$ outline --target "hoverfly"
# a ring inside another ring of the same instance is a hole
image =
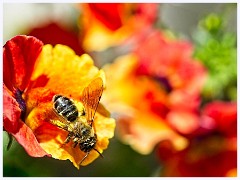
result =
[[[54,95],[52,99],[53,105],[53,110],[60,118],[57,120],[50,120],[50,123],[68,132],[68,134],[64,143],[65,144],[69,143],[72,139],[74,149],[78,144],[80,149],[80,150],[86,153],[86,154],[81,161],[80,164],[84,161],[89,154],[91,150],[95,150],[97,152],[103,157],[101,153],[95,148],[97,141],[97,136],[93,128],[93,123],[95,114],[103,91],[103,82],[101,78],[96,78],[86,87],[85,87],[83,91],[81,100],[84,107],[82,110],[78,110],[76,105],[75,105],[73,100],[67,97],[60,95]]]

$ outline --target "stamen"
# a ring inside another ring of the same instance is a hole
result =
[[[18,103],[21,110],[21,116],[20,116],[23,121],[24,121],[24,119],[26,112],[26,104],[23,98],[22,97],[23,91],[19,90],[20,89],[15,89],[14,95],[16,99],[16,100]]]

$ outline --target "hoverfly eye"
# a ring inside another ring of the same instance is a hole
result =
[[[85,128],[83,128],[82,131],[82,135],[85,135],[83,136],[88,135],[89,131]]]
[[[86,129],[83,129],[82,132],[83,135],[86,135]]]
[[[82,112],[82,116],[85,116],[86,114],[84,110]]]
[[[59,98],[63,96],[59,95],[54,95],[53,98],[53,102],[57,102],[55,101]]]

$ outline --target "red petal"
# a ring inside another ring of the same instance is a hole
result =
[[[18,131],[19,127],[19,121],[21,113],[21,109],[20,109],[18,104],[14,97],[12,96],[10,91],[6,88],[5,84],[3,84],[3,122],[4,128],[7,132],[11,133],[15,133]]]
[[[29,155],[33,157],[36,157],[51,156],[45,152],[41,147],[34,134],[33,133],[33,132],[26,124],[21,121],[19,121],[20,126],[21,126],[19,130],[16,134],[12,134],[18,142],[21,146],[22,145],[25,150]]]
[[[139,16],[139,18],[144,19],[145,19],[148,24],[150,24],[155,23],[153,22],[157,19],[158,11],[158,4],[154,3],[139,3],[141,4],[136,4],[136,6],[137,6],[135,11],[136,16]]]
[[[69,30],[68,31],[69,27],[62,27],[55,23],[48,23],[50,24],[45,24],[36,28],[32,29],[30,33],[29,31],[29,35],[41,39],[41,41],[45,44],[52,44],[50,45],[62,44],[66,45],[72,48],[76,54],[80,55],[84,53],[84,51],[81,46],[79,40],[77,32],[76,34],[73,30]]]
[[[7,42],[4,46],[3,51],[3,81],[6,86],[9,90],[13,91],[14,87],[19,89],[23,91],[27,86],[29,82],[34,66],[36,60],[42,49],[43,43],[39,40],[34,37],[22,35],[20,35],[15,37],[8,41]]]
[[[45,75],[41,75],[35,80],[30,82],[28,88],[31,89],[41,87],[47,86],[46,85],[49,80],[49,78]]]
[[[48,155],[40,146],[35,136],[30,128],[24,123],[20,120],[21,110],[16,100],[12,97],[11,92],[7,89],[5,85],[3,83],[3,124],[4,128],[7,132],[12,134],[16,139],[24,148],[29,155],[35,157],[41,157],[47,155]]]
[[[192,133],[199,128],[199,119],[198,115],[189,111],[181,111],[174,110],[176,111],[170,111],[167,116],[167,119],[171,126],[177,130],[179,132],[186,135]]]
[[[219,129],[220,130],[225,132],[234,133],[236,134],[237,126],[237,103],[235,102],[225,102],[215,101],[217,102],[213,102],[205,106],[204,111],[203,109],[203,114],[214,119]]]
[[[116,3],[91,3],[90,2],[89,7],[94,15],[95,15],[98,20],[102,22],[105,26],[114,31],[115,30],[116,30],[122,26],[120,7],[122,6],[122,4]]]

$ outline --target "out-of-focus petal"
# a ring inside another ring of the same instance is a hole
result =
[[[118,3],[90,3],[88,4],[89,8],[95,17],[101,22],[108,28],[111,30],[116,30],[122,26],[122,22],[121,18],[122,14],[121,15],[123,9],[122,4]]]
[[[120,136],[123,141],[124,142],[128,144],[136,151],[142,154],[147,154],[151,153],[155,146],[160,142],[164,140],[169,140],[173,143],[174,149],[181,150],[185,148],[188,144],[187,140],[183,137],[182,137],[172,130],[172,128],[167,125],[164,121],[159,119],[159,117],[147,112],[137,112],[132,115],[135,117],[126,117],[128,116],[119,117],[117,123],[118,131]]]
[[[109,47],[118,45],[122,43],[129,37],[140,32],[144,31],[150,27],[156,20],[157,14],[157,4],[153,3],[145,3],[129,4],[131,3],[97,4],[92,3],[88,4],[82,4],[82,15],[80,19],[82,24],[84,40],[83,41],[83,47],[88,51],[100,51],[104,50]]]
[[[36,60],[40,53],[42,49],[43,43],[39,40],[34,37],[30,36],[20,35],[15,37],[8,41],[7,42],[4,46],[3,51],[3,81],[7,88],[11,91],[13,91],[15,87],[16,88],[21,89],[19,90],[24,91],[28,84],[30,80]]]
[[[179,132],[183,134],[190,134],[194,132],[194,131],[198,129],[199,125],[199,119],[198,115],[187,111],[179,111],[175,110],[177,111],[172,111],[168,113],[167,118],[168,121],[174,129],[175,129]]]
[[[60,25],[55,22],[49,22],[49,23],[41,25],[32,29],[31,30],[28,34],[29,36],[33,36],[39,39],[45,44],[52,44],[50,45],[62,44],[67,46],[73,49],[76,54],[80,55],[84,53],[84,52],[81,46],[81,41],[80,43],[78,36],[76,31],[76,33],[72,30],[73,31],[69,30],[71,28],[69,27],[65,27]]]
[[[141,45],[136,47],[135,53],[139,56],[140,60],[140,66],[143,71],[141,72],[154,77],[163,77],[167,78],[172,88],[179,89],[183,89],[189,93],[193,94],[195,93],[199,93],[204,84],[206,77],[206,70],[203,65],[199,62],[191,58],[192,54],[192,46],[189,42],[181,40],[173,40],[169,39],[161,32],[152,30],[149,34],[148,37],[141,41]],[[151,56],[148,55],[151,54]]]
[[[177,177],[215,177],[234,176],[234,170],[237,166],[237,150],[227,148],[229,139],[223,137],[223,136],[214,134],[210,135],[201,137],[201,138],[192,139],[187,148],[181,151],[176,151],[170,142],[164,142],[159,145],[158,154],[164,167],[160,175],[162,176]]]
[[[170,94],[169,92],[168,99],[170,108],[178,110],[189,110],[191,112],[195,113],[194,110],[198,109],[199,106],[201,101],[200,94],[194,93],[192,93],[184,89],[183,90],[179,89],[181,90],[176,89],[178,90],[173,90]],[[186,103],[186,99],[188,99],[188,103]]]
[[[237,103],[235,102],[228,102],[216,101],[206,105],[203,110],[203,115],[207,116],[211,118],[215,121],[217,128],[221,131],[229,134],[236,135],[237,129]]]

